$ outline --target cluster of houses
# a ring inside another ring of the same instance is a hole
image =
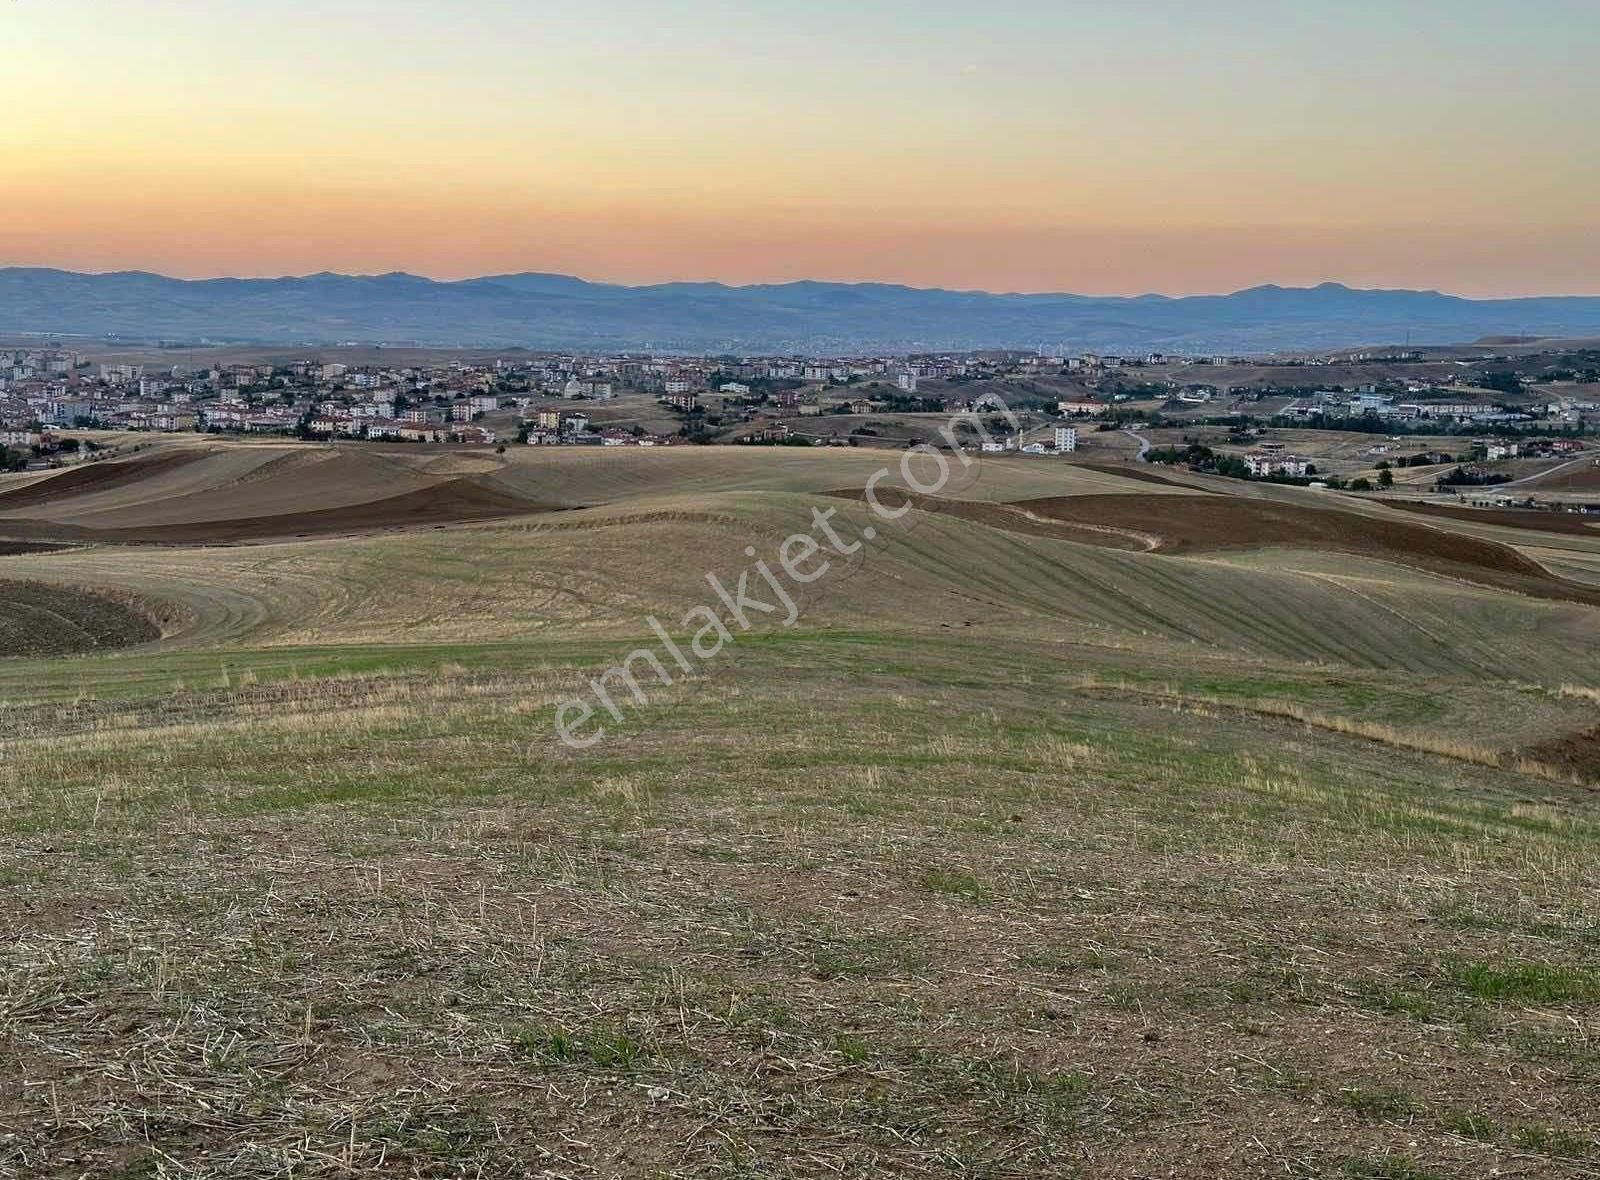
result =
[[[1036,355],[1022,357],[1020,363],[1023,369],[1041,373],[1053,370],[1073,374],[1105,373],[1120,370],[1181,364],[1187,366],[1225,366],[1251,363],[1248,358],[1219,354],[1210,354],[1195,356],[1172,356],[1158,352],[1150,352],[1132,356],[1086,352],[1070,356],[1062,347],[1043,347]]]
[[[1547,418],[1563,425],[1575,425],[1589,418],[1600,417],[1600,401],[1579,400],[1574,398],[1563,398],[1546,404],[1545,411]]]
[[[30,456],[36,459],[54,454],[61,446],[62,438],[49,432],[25,428],[0,428],[0,457],[11,463],[14,457],[6,453],[14,452],[23,456],[23,461],[27,462]]]
[[[995,387],[982,383],[1069,375],[1074,396],[1051,392],[1063,420],[1104,417],[1133,397],[1163,396],[1200,408],[1221,394],[1213,384],[1173,377],[1129,391],[1118,372],[1142,367],[1241,364],[1244,357],[1069,354],[1065,348],[923,356],[722,358],[532,353],[431,364],[380,362],[387,350],[365,353],[371,364],[315,359],[196,362],[182,349],[144,350],[174,362],[92,361],[75,349],[53,346],[0,352],[0,431],[33,448],[52,430],[88,427],[135,431],[256,433],[423,442],[498,443],[513,433],[536,445],[664,445],[669,437],[592,425],[571,403],[602,405],[625,393],[650,395],[684,418],[680,434],[704,437],[704,423],[726,436],[748,423],[741,437],[756,442],[787,441],[800,426],[789,419],[927,409],[960,410],[968,392]],[[1579,422],[1600,404],[1569,399],[1523,410],[1451,397],[1441,389],[1414,385],[1407,401],[1393,382],[1298,399],[1286,413],[1291,418],[1362,416],[1497,425],[1534,422],[1534,412],[1559,422]],[[1039,441],[1046,454],[1067,450]]]
[[[1063,455],[1076,452],[1078,448],[1078,432],[1075,427],[1057,426],[1053,432],[1053,446],[1048,446],[1041,441],[1032,442],[1020,448],[1022,454],[1042,455],[1046,454]]]
[[[1585,448],[1578,439],[1562,438],[1557,439],[1505,440],[1485,440],[1474,445],[1482,448],[1486,460],[1495,461],[1515,458],[1542,459],[1567,457],[1581,453]]]
[[[418,404],[426,400],[446,401],[483,387],[483,379],[456,365],[440,372],[411,368],[358,370],[344,364],[301,361],[286,364],[246,363],[199,367],[183,363],[159,366],[121,362],[92,365],[79,354],[54,350],[37,350],[0,356],[0,426],[31,425],[37,428],[95,427],[138,431],[222,431],[256,433],[286,433],[304,430],[309,419],[319,417],[337,433],[365,434],[347,428],[355,419],[398,418],[393,409],[397,400]],[[366,413],[356,398],[368,397]],[[386,415],[371,406],[390,406]]]
[[[1531,422],[1536,414],[1526,410],[1510,410],[1495,402],[1427,401],[1400,402],[1395,395],[1380,392],[1370,384],[1350,393],[1326,391],[1305,399],[1297,399],[1281,412],[1281,416],[1292,419],[1376,417],[1406,422],[1440,422],[1473,423],[1486,425]]]
[[[305,432],[317,436],[425,442],[495,443],[496,430],[474,424],[475,420],[499,410],[501,405],[498,395],[480,393],[457,399],[444,407],[423,404],[398,410],[394,401],[381,398],[351,402],[323,402],[305,421]]]
[[[1039,439],[1024,443],[1022,435],[1009,435],[997,438],[989,437],[981,441],[978,449],[983,453],[1001,454],[1011,452],[1028,456],[1065,455],[1077,451],[1079,442],[1077,428],[1068,426],[1056,426],[1050,441]]]
[[[827,362],[787,358],[733,361],[625,356],[534,355],[428,366],[360,365],[312,360],[218,364],[105,362],[96,365],[74,350],[46,348],[0,352],[0,429],[95,428],[140,431],[218,431],[252,433],[310,433],[334,437],[485,441],[494,433],[484,426],[468,429],[477,419],[503,409],[524,411],[545,400],[608,401],[624,390],[654,394],[689,412],[704,397],[771,399],[776,407],[801,414],[818,399],[802,397],[794,387],[846,385],[864,380],[890,382],[903,394],[915,393],[919,380],[966,374],[970,363],[960,360],[883,358]],[[850,407],[868,413],[872,405],[855,398]]]
[[[586,413],[555,408],[534,408],[528,410],[523,419],[522,434],[529,445],[632,446],[664,446],[685,441],[678,437],[617,428],[594,429]]]

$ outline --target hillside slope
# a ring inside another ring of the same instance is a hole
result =
[[[1502,542],[1351,497],[1205,481],[1209,495],[1050,462],[986,462],[972,486],[889,521],[852,498],[884,455],[701,451],[617,457],[205,444],[194,458],[0,486],[0,642],[10,602],[55,613],[95,589],[153,607],[171,634],[119,650],[0,658],[0,1039],[11,1085],[0,1088],[0,1176],[375,1176],[991,1177],[1593,1177],[1600,995],[1593,940],[1600,918],[1600,607],[1483,582],[1495,570],[1541,579],[1550,553],[1574,579],[1600,557],[1587,537],[1480,526]],[[651,617],[684,642],[743,571],[826,512],[837,534],[862,546],[803,587],[793,627],[764,615],[687,676],[662,685],[635,651],[662,644]],[[462,489],[507,499],[505,516],[404,527],[395,501],[437,509]],[[559,719],[609,681],[619,710],[594,709],[582,749],[562,739]],[[19,522],[93,537],[55,548],[4,542]],[[342,522],[334,535],[282,536],[319,511]],[[647,695],[627,694],[614,668],[630,659]],[[1425,570],[1407,555],[1418,542],[1448,563]]]
[[[1600,634],[1593,607],[1508,594],[1385,561],[1274,548],[1269,559],[1252,563],[1248,549],[1227,558],[1151,554],[1023,534],[939,513],[916,512],[806,592],[802,627],[960,628],[1013,637],[1065,638],[1152,651],[1170,645],[1261,658],[1475,677],[1512,665],[1549,684],[1583,677],[1600,662]],[[694,606],[716,601],[705,575],[730,580],[750,564],[745,547],[770,555],[786,534],[811,529],[814,509],[838,508],[837,527],[857,536],[876,521],[865,507],[831,498],[776,492],[726,492],[706,495],[642,497],[614,506],[440,530],[260,544],[242,548],[106,547],[6,559],[10,574],[176,599],[193,618],[193,629],[168,641],[182,645],[496,641],[544,635],[615,637],[646,634],[647,615],[673,622]]]

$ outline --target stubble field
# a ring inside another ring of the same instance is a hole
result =
[[[120,486],[41,497],[0,513],[33,529],[210,527],[216,544],[114,545],[100,539],[0,558],[2,584],[117,593],[165,633],[88,656],[0,660],[0,1174],[22,1176],[1148,1176],[1579,1177],[1600,1169],[1593,1098],[1600,1073],[1600,913],[1595,768],[1581,743],[1600,715],[1600,625],[1581,595],[1529,595],[1380,550],[1332,551],[1308,530],[1218,549],[1196,544],[1194,490],[1047,463],[989,463],[954,499],[1011,508],[914,510],[813,587],[797,625],[742,632],[700,678],[657,690],[585,752],[555,738],[553,708],[693,605],[712,601],[704,574],[730,576],[829,507],[844,535],[862,537],[872,509],[828,494],[861,485],[883,457],[782,451],[560,458],[438,467],[425,447],[377,489],[318,460],[322,510],[473,479],[539,508],[492,520],[349,525],[336,535],[295,538],[300,489],[228,449]],[[1158,545],[1120,548],[1007,522],[1079,498],[1078,524],[1143,530]],[[1557,543],[1588,561],[1587,538],[1530,534],[1516,561]],[[243,545],[227,522],[276,517],[281,532]],[[153,482],[191,479],[209,463],[231,475],[213,490]],[[1420,530],[1419,518],[1361,503],[1349,510]],[[1445,555],[1479,550],[1444,531],[1428,538]]]

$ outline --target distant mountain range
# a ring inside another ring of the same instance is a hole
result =
[[[1244,353],[1388,343],[1444,344],[1493,335],[1600,335],[1600,296],[1472,300],[1431,291],[1359,290],[1331,283],[1312,288],[1256,287],[1229,295],[1119,298],[1056,294],[991,294],[877,284],[809,282],[734,287],[715,283],[673,283],[639,286],[593,283],[569,276],[528,273],[443,282],[402,273],[373,276],[317,275],[270,279],[181,280],[142,272],[90,274],[35,268],[0,268],[0,333],[48,333],[139,341],[404,344],[678,352],[829,354],[1036,347],[1043,344],[1103,352]]]

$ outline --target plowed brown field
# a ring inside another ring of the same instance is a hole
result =
[[[175,450],[152,456],[87,463],[22,487],[0,494],[0,511],[11,511],[66,496],[102,491],[143,480],[161,472],[185,466],[203,457],[204,452],[199,450]]]
[[[1541,598],[1600,605],[1600,589],[1560,578],[1509,546],[1431,527],[1338,510],[1219,495],[1168,495],[1085,495],[996,504],[911,497],[918,509],[954,515],[1012,531],[1121,548],[1142,548],[1172,554],[1283,547],[1333,550],[1408,565],[1466,581]],[[904,500],[882,488],[879,501],[896,506]],[[862,499],[859,489],[834,493],[845,498]]]
[[[1573,513],[1506,509],[1478,509],[1420,502],[1395,500],[1386,502],[1388,506],[1422,514],[1544,532],[1600,537],[1600,515],[1582,515]]]
[[[23,518],[0,521],[0,531],[21,537],[131,544],[213,544],[438,525],[492,519],[551,510],[505,492],[467,479],[459,479],[372,501],[291,513],[131,527],[99,528]]]

